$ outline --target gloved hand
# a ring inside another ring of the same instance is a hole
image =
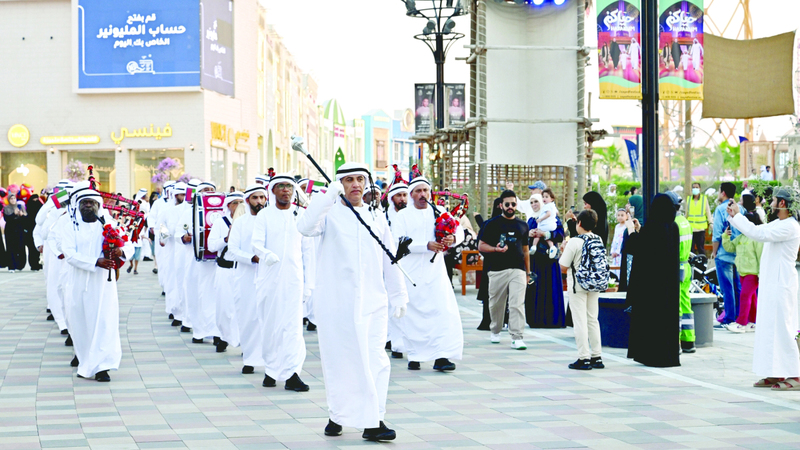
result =
[[[403,306],[397,306],[394,311],[393,316],[398,319],[402,318],[406,314],[407,308],[404,304]]]
[[[280,261],[279,257],[275,254],[274,253],[270,253],[264,257],[263,262],[266,266],[271,266],[279,262],[281,262]]]
[[[325,195],[331,199],[335,199],[339,197],[339,195],[344,194],[344,189],[342,183],[339,181],[335,181],[330,183],[328,187]]]

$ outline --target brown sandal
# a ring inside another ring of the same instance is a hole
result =
[[[782,381],[777,382],[774,386],[772,386],[771,390],[788,391],[800,391],[800,380],[792,378],[789,378]]]
[[[753,384],[754,387],[761,388],[770,388],[776,384],[777,383],[784,380],[783,378],[778,378],[768,377],[760,380]]]

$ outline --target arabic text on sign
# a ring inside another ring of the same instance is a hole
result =
[[[168,122],[163,130],[159,127],[155,129],[151,123],[148,131],[147,127],[138,129],[130,130],[124,127],[121,128],[119,137],[116,136],[116,132],[111,132],[111,137],[115,144],[119,145],[125,138],[140,138],[151,137],[159,140],[165,137],[172,137],[172,129]]]

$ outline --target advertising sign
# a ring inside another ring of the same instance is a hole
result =
[[[597,0],[597,6],[599,79],[601,99],[641,99],[641,50],[640,27],[640,0]]]
[[[458,127],[463,127],[466,121],[465,110],[465,84],[445,84],[445,99],[447,106],[445,113],[445,126]]]
[[[663,100],[703,100],[704,55],[703,44],[703,0],[661,0],[659,4],[659,26],[660,30],[659,45],[659,97]]]
[[[435,95],[435,84],[415,84],[415,132],[418,134],[428,134],[432,133],[433,125],[435,118],[435,107],[434,103]]]
[[[625,139],[626,147],[628,151],[630,165],[633,177],[634,180],[638,180],[638,166],[639,168],[638,159],[639,153],[637,144],[632,141]]]
[[[77,0],[78,74],[77,87],[80,92],[120,92],[142,90],[175,91],[195,89],[200,86],[200,69],[199,2],[195,0]]]
[[[233,42],[233,2],[229,0],[204,0],[200,3],[202,22],[202,71],[201,84],[204,89],[209,89],[228,96],[234,96],[234,65]]]

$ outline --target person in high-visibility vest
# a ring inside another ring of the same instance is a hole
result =
[[[693,231],[690,251],[698,255],[705,255],[705,239],[706,231],[713,221],[708,200],[706,196],[701,193],[701,187],[700,183],[692,183],[692,189],[691,196],[687,197],[687,218]]]
[[[691,299],[689,293],[692,277],[692,270],[691,266],[688,262],[692,245],[693,237],[693,229],[688,220],[682,214],[677,214],[675,220],[679,230],[679,251],[680,271],[681,275],[680,282],[680,314],[681,318],[680,339],[681,348],[684,353],[692,353],[696,352],[695,343],[694,317],[691,305]],[[667,193],[673,201],[676,210],[680,210],[680,207],[682,199],[671,191]]]

